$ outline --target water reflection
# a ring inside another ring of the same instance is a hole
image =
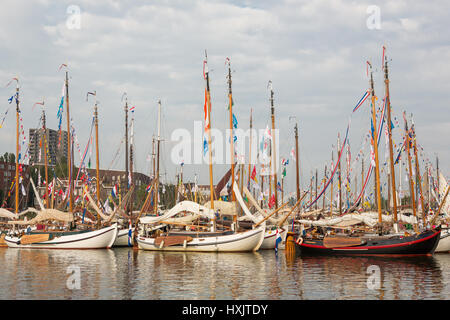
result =
[[[0,299],[200,299],[204,300],[243,299],[253,300],[270,299],[447,299],[450,292],[449,284],[450,274],[450,255],[436,255],[432,257],[391,258],[385,257],[304,257],[286,256],[283,252],[264,251],[252,253],[217,253],[161,252],[144,251],[121,248],[110,250],[17,250],[4,248],[0,250],[0,261],[2,268],[0,279]],[[79,266],[81,279],[80,290],[70,290],[66,285],[69,275],[66,270],[70,266]],[[368,289],[368,267],[373,265],[380,267],[380,289]]]

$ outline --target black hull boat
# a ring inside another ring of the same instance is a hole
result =
[[[326,237],[323,239],[309,239],[305,237],[298,237],[295,241],[296,251],[302,255],[429,255],[433,254],[439,242],[441,229],[435,229],[433,230],[425,231],[417,235],[405,236],[394,235],[388,236],[339,237]]]

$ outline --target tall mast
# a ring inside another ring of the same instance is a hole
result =
[[[412,177],[412,166],[411,161],[410,146],[411,140],[410,133],[408,129],[408,126],[405,111],[403,114],[405,125],[405,138],[406,150],[408,157],[408,164],[409,172],[408,172],[410,187],[410,194],[411,204],[413,211],[414,217],[416,217],[415,195],[414,194],[414,183]]]
[[[392,194],[393,204],[393,209],[394,221],[396,224],[398,220],[397,213],[397,208],[396,189],[395,172],[393,154],[392,136],[391,117],[391,108],[390,101],[389,86],[388,69],[387,58],[385,58],[385,64],[384,68],[385,74],[385,82],[387,114],[387,118],[386,125],[388,129],[389,146],[390,168],[390,178]]]
[[[413,140],[413,148],[415,157],[416,177],[416,181],[418,185],[419,189],[420,203],[421,203],[422,211],[422,217],[425,218],[425,210],[423,192],[422,187],[420,170],[418,158],[417,145],[417,141],[415,129],[414,121],[412,121],[411,130],[412,128]]]
[[[271,81],[269,82],[270,86],[270,97],[271,109],[272,131],[272,157],[273,155],[272,162],[273,174],[274,182],[275,204],[275,209],[279,208],[278,207],[278,202],[277,181],[277,160],[275,140],[276,136],[275,131],[275,123],[274,104],[274,100],[273,98],[274,94],[272,86],[272,82]]]
[[[342,201],[341,180],[341,169],[340,160],[338,163],[338,183],[339,201],[338,205],[339,207],[339,213],[341,216],[342,212]],[[340,154],[341,150],[340,145],[340,134],[338,133],[337,150],[338,154],[337,156],[339,160],[340,158]]]
[[[252,157],[251,159],[252,143],[252,109],[251,107],[250,118],[250,130],[249,147],[249,155],[248,172],[248,184],[247,184],[249,189],[250,189],[250,185],[251,173],[251,163]]]
[[[69,97],[68,71],[66,71],[66,96],[67,118],[67,151],[68,173],[68,177],[69,199],[69,208],[70,212],[73,212],[73,193],[72,170],[72,149],[70,123]]]
[[[128,191],[128,184],[129,168],[128,159],[129,161],[128,154],[128,101],[127,94],[125,93],[121,96],[125,95],[126,97],[124,109],[125,115],[125,174],[126,172],[125,181],[125,190]],[[129,207],[127,206],[128,207],[124,210],[128,213],[129,211]]]
[[[155,190],[154,212],[155,215],[158,215],[159,191],[159,182],[160,162],[160,150],[161,130],[161,100],[158,100],[158,125],[157,146],[156,163]]]
[[[364,202],[365,198],[364,189],[364,157],[363,152],[361,156],[362,166],[361,174],[362,178],[361,181],[361,185],[362,191],[361,189],[362,194],[361,199],[361,207],[364,208]]]
[[[324,185],[326,181],[327,171],[327,166],[325,163],[324,176],[322,182]],[[325,212],[325,200],[326,198],[324,194],[323,197],[323,202],[322,211]]]
[[[231,171],[231,197],[232,201],[236,201],[235,195],[233,189],[235,179],[235,175],[234,171],[235,167],[234,162],[234,145],[233,122],[233,113],[232,109],[233,105],[232,94],[232,87],[231,70],[230,61],[227,57],[228,67],[228,85],[229,107],[229,112],[230,134],[230,149]]]
[[[47,209],[50,208],[49,194],[48,191],[48,168],[47,149],[47,139],[46,119],[44,107],[44,103],[43,101],[42,114],[43,129],[44,133],[43,135],[44,139],[44,159],[45,165],[44,163],[45,169],[45,175],[46,185],[45,196],[46,194],[45,200],[45,204]]]
[[[129,170],[129,175],[128,180],[130,187],[134,184],[133,173],[133,169],[134,149],[134,140],[133,142],[134,136],[134,111],[132,111],[132,114],[130,130],[130,149]],[[130,195],[130,199],[131,199],[129,207],[129,210],[132,214],[133,208],[133,200],[134,189],[132,189],[132,193]]]
[[[297,203],[300,199],[300,188],[299,169],[299,161],[298,134],[298,126],[296,122],[294,129],[295,135],[295,148],[296,155],[295,153],[296,159],[296,187]]]
[[[436,156],[436,176],[437,186],[437,190],[436,194],[437,194],[438,203],[437,205],[439,206],[440,197],[440,193],[439,192],[440,188],[439,167],[439,160],[437,154]]]
[[[318,170],[316,167],[315,174],[315,198],[317,198],[318,192]],[[317,210],[318,208],[318,204],[316,200],[315,209]]]
[[[375,156],[375,179],[376,177],[375,186],[375,194],[377,199],[378,219],[381,228],[382,218],[381,204],[380,185],[380,172],[379,168],[378,149],[378,145],[377,141],[378,139],[377,135],[376,119],[375,96],[373,78],[372,66],[370,64],[371,72],[371,77],[370,81],[371,87],[372,109],[372,113],[373,131],[372,133],[373,137],[373,144]]]
[[[207,54],[205,49],[204,73],[204,77],[206,81],[207,106],[207,115],[208,123],[206,128],[204,129],[208,131],[208,140],[209,162],[210,188],[210,199],[211,209],[214,210],[214,190],[213,177],[212,158],[211,135],[211,101],[209,81],[209,72],[207,62]],[[215,231],[215,216],[213,219],[213,228]],[[234,180],[234,175],[232,172],[232,176]],[[233,137],[230,137],[231,142]],[[230,156],[233,158],[233,155]]]
[[[19,207],[19,162],[18,158],[19,154],[19,115],[20,111],[19,106],[19,82],[17,78],[16,80],[17,83],[16,88],[16,147],[15,168],[15,213],[18,213]]]
[[[331,178],[330,195],[330,216],[332,216],[333,202],[333,178]],[[330,171],[333,172],[334,168],[334,153],[332,149],[332,158]]]

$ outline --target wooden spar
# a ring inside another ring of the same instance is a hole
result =
[[[154,180],[148,193],[147,198],[144,203],[135,221],[135,229],[133,233],[133,241],[134,247],[137,247],[137,243],[136,238],[137,238],[138,230],[137,225],[139,220],[141,216],[144,211],[144,207],[146,207],[146,203],[147,203],[150,196],[152,192],[154,185]]]
[[[434,224],[442,208],[444,203],[445,203],[447,197],[450,189],[450,185],[449,187],[448,185],[447,190],[440,204],[438,209],[432,219],[430,223],[432,225]]]
[[[134,185],[133,173],[134,167],[133,169],[134,153],[134,140],[133,142],[134,136],[134,113],[133,116],[131,120],[130,131],[130,148],[129,155],[130,153],[129,166],[129,177],[127,177],[130,188]],[[129,206],[130,215],[133,211],[133,191],[131,191],[129,205]]]
[[[47,138],[46,119],[44,107],[44,103],[43,101],[42,114],[43,129],[44,133],[43,135],[44,139],[44,158],[46,187],[45,194],[45,205],[47,209],[50,208],[50,205],[48,187],[49,183],[48,178],[48,165],[47,150],[48,146],[47,143],[48,139]]]
[[[300,203],[306,195],[309,192],[304,192],[304,193],[301,197],[291,209],[289,213],[278,223],[278,226],[282,226],[284,223],[292,213],[300,204]]]
[[[124,93],[125,97],[126,95],[124,108],[125,116],[125,190],[128,191],[128,185],[129,167],[128,160],[129,162],[128,151],[129,153],[128,144],[128,100],[127,95],[128,94]],[[129,211],[129,206],[125,205],[126,207],[124,208],[126,213],[130,212]],[[123,94],[122,97],[123,99]]]
[[[324,174],[324,176],[322,180],[322,184],[325,185],[326,181],[327,171],[327,165],[325,165]],[[325,200],[326,198],[324,193],[323,198],[323,202],[322,211],[326,212],[325,211]]]
[[[204,73],[206,82],[207,106],[207,110],[208,126],[204,129],[208,131],[208,140],[209,162],[210,188],[210,199],[211,209],[214,210],[214,189],[213,178],[212,157],[211,134],[211,101],[209,81],[209,72],[207,62],[207,54],[205,49]],[[213,232],[216,228],[216,220],[214,215],[213,219]],[[232,171],[232,176],[234,180],[234,174]],[[230,138],[232,142],[232,137],[230,137]]]
[[[66,86],[66,98],[67,120],[67,147],[68,177],[69,199],[69,211],[73,213],[73,192],[72,171],[72,157],[71,153],[72,149],[70,124],[70,120],[69,97],[69,92],[68,75],[68,71],[66,71],[66,78],[65,82]]]
[[[385,73],[385,84],[386,98],[387,114],[386,112],[387,118],[386,125],[388,129],[389,147],[390,169],[390,175],[393,204],[393,214],[395,223],[398,221],[397,212],[396,185],[395,176],[395,172],[393,154],[392,136],[391,117],[391,108],[390,101],[389,86],[388,69],[387,58],[385,58],[385,65],[384,69]]]
[[[315,176],[315,199],[317,199],[318,191],[318,170],[316,167]],[[315,208],[317,211],[318,207],[318,203],[316,200]]]
[[[158,127],[157,144],[156,149],[157,147],[156,160],[156,165],[155,186],[155,191],[154,210],[154,214],[158,216],[159,191],[159,183],[160,161],[160,151],[161,129],[161,100],[158,100]]]
[[[342,212],[342,200],[341,181],[342,183],[341,176],[341,169],[340,160],[338,163],[338,184],[339,200],[338,204],[339,208],[339,213],[341,216]],[[338,132],[337,149],[338,154],[337,155],[338,159],[340,159],[341,152],[340,145],[340,135]]]
[[[96,187],[97,201],[99,208],[102,206],[100,198],[100,185],[99,164],[99,144],[98,123],[98,116],[97,103],[96,101],[94,108],[95,123],[96,137]],[[101,219],[99,215],[97,213],[97,225],[99,229],[101,225]]]
[[[276,209],[268,215],[263,219],[254,225],[254,228],[258,227],[261,224],[267,220],[271,217],[276,213],[286,206],[289,202],[284,203],[283,205]]]
[[[410,133],[408,129],[408,126],[405,111],[403,114],[405,125],[405,138],[406,150],[408,157],[408,166],[409,170],[408,174],[409,178],[410,192],[411,204],[413,211],[414,217],[416,217],[417,216],[416,211],[415,201],[414,188],[414,183],[412,177],[412,166],[411,162],[410,145],[411,140]]]
[[[361,160],[362,164],[361,177],[362,175],[361,184],[361,194],[362,192],[361,201],[361,208],[364,208],[364,202],[365,198],[364,189],[364,155],[362,150]]]
[[[198,194],[198,189],[197,178],[197,174],[195,174],[194,177],[194,189],[195,187],[194,194],[194,202],[196,202],[197,204]]]
[[[416,177],[416,181],[419,187],[419,193],[422,210],[422,216],[424,219],[426,214],[425,210],[423,193],[421,179],[420,169],[418,157],[417,146],[417,141],[414,122],[412,122],[411,131],[412,129],[413,139],[413,148],[415,157]]]
[[[231,172],[231,186],[235,185],[234,184],[235,178],[235,173],[234,168],[235,170],[234,159],[234,150],[233,119],[233,115],[232,106],[233,108],[232,89],[231,68],[229,59],[227,59],[228,63],[228,85],[229,107],[229,113],[230,135],[230,150]],[[235,195],[232,187],[231,190],[231,199],[232,201],[236,201]],[[233,220],[235,220],[237,216],[233,215]]]
[[[275,143],[276,143],[275,125],[274,101],[273,96],[274,96],[274,92],[272,87],[272,83],[270,80],[270,96],[271,110],[272,132],[272,142],[271,146],[274,146],[270,149],[272,149],[272,170],[274,182],[275,204],[275,208],[278,208],[278,201],[277,180],[277,164],[278,164],[276,152],[276,147]]]
[[[19,83],[17,79],[16,78],[17,83],[16,88],[16,146],[15,167],[15,213],[19,213],[19,159],[18,161],[19,155],[19,115],[20,111],[19,106]]]
[[[250,118],[250,129],[249,146],[249,155],[248,172],[248,180],[247,187],[250,188],[251,170],[251,166],[252,160],[251,156],[252,146],[252,109],[251,107]]]
[[[155,155],[156,157],[155,148],[155,138],[156,137],[152,136],[152,176],[154,181],[156,174],[156,166]]]
[[[439,160],[437,154],[436,157],[436,176],[437,186],[437,190],[438,190],[436,195],[439,202],[440,196],[440,192],[439,194],[440,187],[439,170]]]
[[[261,174],[260,176],[261,180],[261,193],[265,194],[264,193],[264,175]],[[263,201],[265,200],[261,199],[261,203],[260,206],[263,207]],[[263,170],[264,166],[263,162],[261,165],[261,170]]]
[[[331,179],[330,194],[330,217],[332,216],[333,202],[333,179]],[[334,168],[334,153],[332,149],[332,158],[330,171],[333,172]]]
[[[296,150],[295,148],[296,156],[296,188],[297,202],[300,198],[300,188],[299,169],[299,161],[298,134],[298,126],[296,122],[294,129],[295,135],[295,144]]]
[[[375,175],[376,179],[375,184],[377,201],[378,217],[378,221],[381,226],[382,220],[381,198],[380,191],[380,172],[379,168],[378,149],[378,145],[377,143],[378,137],[377,138],[378,133],[376,123],[376,115],[375,100],[375,96],[373,78],[372,66],[370,64],[371,72],[371,79],[370,81],[371,85],[372,107],[373,137],[373,144],[375,156]]]

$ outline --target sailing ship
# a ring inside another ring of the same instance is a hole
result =
[[[216,217],[214,208],[215,204],[212,164],[211,131],[211,104],[209,80],[209,74],[206,56],[204,63],[204,79],[206,83],[205,94],[205,130],[208,134],[209,165],[210,181],[210,197],[209,208],[200,205],[194,202],[184,201],[177,204],[167,212],[160,216],[143,217],[138,220],[143,226],[142,232],[136,239],[138,247],[145,250],[168,251],[234,252],[255,251],[259,249],[264,239],[265,223],[263,223],[258,227],[248,230],[241,231],[237,230],[236,215],[233,216],[233,223],[231,228],[227,230],[217,230],[216,223]],[[199,215],[208,220],[202,224],[198,218],[196,224],[189,224],[177,222],[171,222],[166,220],[181,214],[188,213]],[[234,159],[231,160],[231,173],[232,185],[235,185],[234,176]],[[229,78],[229,89],[230,107],[232,106],[231,87],[231,78]],[[232,110],[230,109],[230,125],[232,130]],[[234,152],[232,140],[231,138],[231,150]],[[235,200],[234,191],[231,200]],[[158,120],[158,138],[159,136],[159,122]],[[158,173],[155,180],[158,181]]]
[[[52,208],[48,208],[48,195],[46,198],[47,209],[43,204],[35,187],[32,177],[30,180],[41,210],[39,211],[29,208],[25,212],[33,211],[36,215],[32,220],[12,220],[8,222],[13,227],[4,239],[9,248],[46,249],[89,249],[110,248],[117,237],[117,223],[101,226],[100,216],[98,216],[98,223],[97,228],[85,227],[77,230],[74,216],[73,199],[72,162],[71,151],[72,147],[69,108],[68,73],[66,70],[65,86],[66,110],[67,118],[68,148],[67,160],[68,162],[68,178],[69,211],[65,212]],[[43,230],[32,229],[31,227],[46,221],[52,223]],[[18,205],[18,164],[16,161],[16,213]],[[99,194],[98,175],[98,130],[97,131],[97,195]],[[19,112],[19,87],[17,84],[17,108],[17,119]],[[18,156],[19,150],[18,141],[19,134],[17,125],[17,138],[16,153]],[[95,108],[96,127],[98,128],[97,115],[97,109]],[[20,226],[28,226],[27,230],[19,229]],[[69,225],[62,226],[58,225],[62,223]]]
[[[301,220],[301,234],[290,234],[289,243],[295,243],[295,248],[303,255],[319,254],[328,255],[369,255],[373,254],[392,255],[414,255],[433,254],[440,240],[441,231],[439,226],[435,227],[431,226],[418,230],[416,212],[414,201],[414,189],[412,184],[410,148],[412,144],[410,132],[405,117],[405,139],[406,151],[408,155],[412,202],[412,206],[414,215],[411,220],[415,230],[413,234],[399,233],[397,224],[400,218],[397,213],[394,164],[393,160],[391,122],[391,113],[389,95],[389,85],[387,59],[383,54],[385,59],[384,64],[386,92],[385,104],[387,108],[387,125],[390,148],[389,149],[392,192],[393,196],[393,224],[394,234],[387,230],[383,230],[383,217],[381,207],[380,180],[378,153],[378,135],[375,104],[375,96],[373,80],[372,65],[368,63],[371,69],[370,76],[370,86],[372,114],[372,144],[374,151],[375,191],[378,213],[378,222],[366,215],[349,214],[333,219],[324,219],[316,221],[306,220]],[[354,226],[362,223],[369,226],[369,228],[352,228],[348,234],[344,233],[333,235],[322,227]],[[314,226],[322,226],[318,234],[303,229],[307,224]],[[339,197],[339,210],[341,213],[341,197]],[[338,153],[338,165],[341,158],[341,153]]]

